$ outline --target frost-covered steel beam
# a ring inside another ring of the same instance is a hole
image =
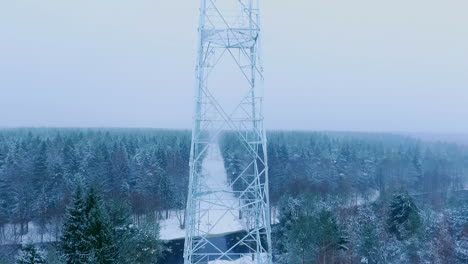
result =
[[[193,120],[192,142],[190,156],[190,174],[188,195],[184,260],[184,264],[205,263],[222,259],[227,260],[238,258],[249,259],[258,264],[272,264],[269,196],[268,191],[268,168],[265,129],[263,125],[263,73],[260,48],[261,34],[259,6],[259,0],[201,0],[199,23],[199,43],[196,69],[195,104]],[[203,180],[202,164],[211,146],[217,142],[220,134],[227,131],[236,135],[246,155],[250,160],[240,169],[241,173],[227,186],[212,186]],[[210,242],[209,238],[215,235],[216,226],[222,224],[224,216],[238,213],[237,219],[246,233],[236,243],[227,247],[219,247]],[[212,81],[224,76],[217,71],[224,66],[231,65],[229,71],[223,74],[238,74],[241,80],[236,90],[240,95],[238,99],[228,97],[228,103],[234,103],[230,110],[222,100],[222,94],[216,93],[216,89],[224,88],[224,84],[213,85]],[[235,182],[245,186],[243,190],[233,190]],[[206,225],[203,221],[211,216],[219,219],[210,219],[210,224]],[[223,212],[213,215],[214,210]],[[226,197],[235,197],[235,199],[226,199]],[[232,196],[225,196],[228,192]]]

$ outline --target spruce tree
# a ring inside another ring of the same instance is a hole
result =
[[[151,226],[151,232],[148,228],[142,227],[138,227],[132,224],[131,217],[131,209],[125,201],[118,201],[118,200],[110,203],[107,208],[110,220],[110,223],[113,228],[113,238],[115,242],[116,252],[113,264],[136,264],[157,263],[166,249],[159,239],[159,225]]]
[[[45,142],[42,142],[40,146],[39,150],[34,161],[33,170],[33,184],[36,190],[41,190],[41,189],[46,183],[47,177],[48,179],[47,157],[47,146]]]
[[[316,199],[312,196],[303,196],[296,199],[290,198],[282,203],[280,219],[280,224],[275,229],[275,246],[280,254],[285,254],[288,263],[328,263],[334,262],[328,258],[333,256],[339,251],[344,251],[348,250],[347,245],[349,242],[347,237],[335,214],[330,209],[318,204]]]
[[[114,263],[125,264],[135,264],[158,263],[158,260],[162,257],[165,250],[163,243],[158,239],[159,235],[159,226],[151,227],[151,232],[148,228],[142,227],[138,227],[134,225],[127,225],[121,230],[123,236],[119,246],[120,258]],[[156,228],[156,236],[155,234],[155,230]]]
[[[43,242],[43,236],[46,230],[46,226],[48,219],[48,209],[49,205],[48,188],[51,184],[49,181],[48,169],[47,164],[47,146],[45,142],[42,142],[40,145],[39,150],[36,157],[34,161],[32,181],[36,198],[34,202],[35,213],[37,217],[38,222],[41,236],[41,242]]]
[[[0,171],[0,227],[4,224],[8,223],[10,217],[11,211],[11,198],[13,190],[12,191],[11,183],[5,179],[5,174]]]
[[[43,251],[36,248],[36,247],[32,245],[28,245],[22,249],[19,253],[16,259],[16,264],[44,264],[46,263],[44,253]]]
[[[85,233],[89,242],[92,263],[101,264],[113,264],[116,254],[116,247],[113,238],[111,223],[108,217],[100,197],[93,187],[89,192],[85,204],[85,209],[88,221],[87,225],[87,229]]]
[[[421,226],[421,219],[419,210],[414,201],[411,197],[407,192],[400,192],[394,194],[390,205],[390,214],[388,220],[388,226],[390,233],[394,234],[399,240],[404,240],[416,234]]]
[[[3,142],[0,141],[0,169],[2,168],[5,163],[6,157],[7,157],[8,149],[6,145],[3,146],[5,147],[2,147],[2,143],[4,144]]]
[[[88,221],[81,187],[78,187],[74,195],[71,206],[67,208],[61,240],[61,248],[67,264],[87,264],[88,262],[90,252],[90,248],[88,236]]]

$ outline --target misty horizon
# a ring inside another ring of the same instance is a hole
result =
[[[468,115],[468,34],[467,29],[468,19],[463,12],[468,7],[466,2],[457,0],[443,1],[397,1],[377,4],[369,0],[355,2],[323,3],[298,0],[287,5],[270,2],[262,3],[262,13],[264,30],[263,41],[265,80],[265,127],[272,130],[394,132],[417,133],[468,134],[468,123],[464,121]],[[198,1],[190,1],[181,6],[177,3],[158,1],[144,1],[133,3],[102,1],[98,3],[91,1],[63,3],[57,0],[48,0],[39,2],[5,2],[0,4],[0,109],[0,127],[132,127],[190,129],[192,125],[194,73],[196,53],[198,14]]]

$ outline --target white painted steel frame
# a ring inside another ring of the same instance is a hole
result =
[[[261,36],[258,0],[201,0],[199,35],[199,43],[196,73],[195,102],[190,160],[190,174],[188,195],[184,260],[184,264],[201,263],[223,259],[232,260],[241,257],[247,257],[257,264],[271,264],[272,259],[271,248],[271,237],[266,139],[265,129],[263,125],[263,70],[261,64],[260,44]],[[215,142],[220,134],[227,131],[235,134],[251,160],[242,170],[238,177],[231,182],[228,189],[218,189],[208,186],[202,180],[202,162],[210,145]],[[209,78],[220,61],[227,56],[233,61],[245,79],[246,93],[230,114],[213,94],[208,83]],[[221,217],[209,229],[199,223],[211,210],[225,210],[223,215],[236,212],[243,217],[239,219],[245,231],[240,239],[233,245],[224,249],[220,248],[209,240]],[[229,191],[241,202],[227,205],[216,198],[218,193]],[[242,182],[246,187],[242,190],[233,190],[236,182]],[[247,253],[235,250],[242,246]],[[199,205],[203,203],[205,207]]]

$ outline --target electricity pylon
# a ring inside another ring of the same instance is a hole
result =
[[[190,174],[188,194],[184,259],[185,264],[214,262],[221,260],[241,260],[247,263],[270,264],[272,260],[271,247],[271,238],[266,137],[263,121],[262,103],[263,99],[263,71],[261,63],[260,45],[261,35],[258,0],[201,0],[198,54],[196,72],[195,103],[190,160]],[[219,150],[216,144],[221,133],[229,133],[237,138],[239,145],[244,151],[242,166],[234,178],[224,182],[216,179],[217,175],[206,176],[203,163],[206,157]],[[225,231],[226,221],[232,225],[233,218],[242,231],[236,234],[236,240],[220,243],[213,238]]]

